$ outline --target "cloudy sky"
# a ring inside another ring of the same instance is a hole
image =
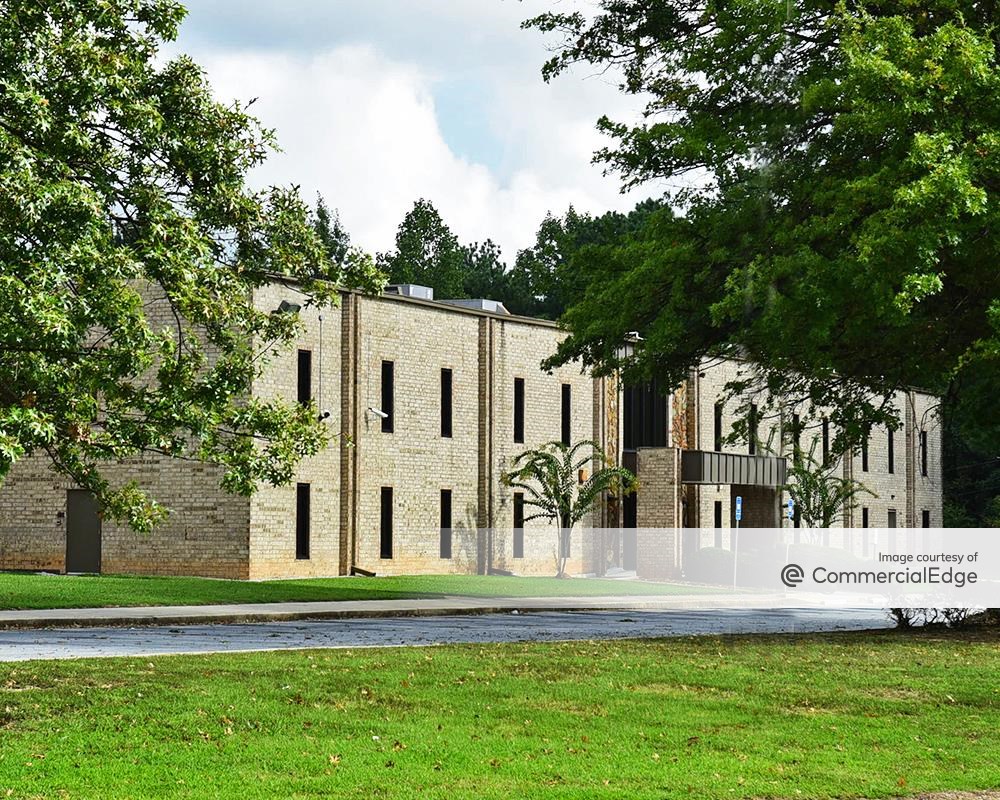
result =
[[[188,0],[189,13],[177,46],[205,67],[219,98],[258,99],[253,111],[270,127],[276,128],[282,151],[253,177],[258,184],[295,183],[311,199],[318,190],[340,214],[355,243],[373,252],[390,249],[400,219],[418,196],[430,199],[463,242],[493,238],[511,261],[517,249],[529,245],[545,212],[562,213],[569,205],[590,212],[629,208],[657,189],[622,196],[617,178],[590,164],[592,152],[603,143],[594,123],[603,112],[622,120],[636,117],[637,101],[621,96],[611,80],[585,68],[546,85],[539,76],[549,43],[538,32],[519,30],[521,20],[548,9],[572,9],[573,0]]]

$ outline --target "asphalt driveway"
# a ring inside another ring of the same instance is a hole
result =
[[[0,630],[0,661],[229,652],[316,648],[347,648],[432,645],[436,644],[645,638],[721,634],[821,632],[889,627],[886,612],[863,609],[783,609],[779,610],[729,609],[725,610],[651,610],[514,613],[459,616],[392,617],[238,624],[199,624],[176,626],[22,629]]]

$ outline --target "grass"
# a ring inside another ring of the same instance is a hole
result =
[[[17,573],[0,573],[0,609],[27,609],[280,602],[420,598],[430,598],[457,595],[480,597],[533,597],[688,594],[712,590],[675,584],[599,579],[573,579],[464,575],[430,575],[364,578],[360,577],[250,582],[183,577],[101,576],[69,576]]]
[[[290,797],[387,798],[779,798],[883,797],[928,791],[989,789],[1000,786],[1000,684],[999,635],[904,634],[889,633],[384,649],[0,664],[0,797],[259,798]]]

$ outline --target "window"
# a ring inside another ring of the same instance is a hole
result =
[[[922,528],[931,528],[931,519],[929,510],[922,510]]]
[[[887,470],[889,474],[894,474],[894,431],[891,429],[887,429]]]
[[[800,450],[800,445],[801,425],[800,416],[797,414],[793,414],[792,419],[792,434],[793,454]]]
[[[714,450],[720,453],[722,449],[723,427],[723,403],[717,402],[714,406]]]
[[[452,491],[447,489],[440,490],[440,558],[449,560],[452,556]]]
[[[441,436],[445,438],[452,438],[453,380],[453,373],[451,368],[441,368],[441,374],[440,386],[441,398],[440,404],[441,416]]]
[[[894,509],[889,509],[887,516],[887,528],[897,528],[897,511]]]
[[[640,447],[665,447],[667,443],[667,407],[668,397],[655,380],[648,383],[636,386],[625,386],[623,393],[623,450],[634,450]]]
[[[390,560],[393,556],[393,487],[381,487],[380,532],[380,558]]]
[[[561,384],[561,440],[563,444],[569,446],[571,443],[571,384]]]
[[[862,507],[862,528],[869,528],[869,511],[868,507]]]
[[[826,418],[822,418],[822,453],[823,465],[825,466],[829,463],[830,447],[830,439],[829,420]]]
[[[928,447],[927,432],[922,430],[919,439],[920,447],[921,475],[925,477],[928,475]]]
[[[524,554],[524,493],[515,491],[513,499],[513,514],[514,518],[513,527],[513,558],[523,558]]]
[[[721,501],[714,501],[714,525],[715,529],[714,538],[714,545],[717,549],[722,547],[722,525],[723,505]]]
[[[306,560],[310,558],[310,483],[296,483],[296,517],[295,521],[296,537],[296,560]]]
[[[867,472],[869,471],[869,435],[866,433],[861,445],[861,449],[862,471]]]
[[[381,410],[386,416],[381,419],[381,431],[389,433],[394,432],[394,361],[382,361],[381,370]]]
[[[793,527],[797,529],[801,527],[801,510],[800,505],[796,504],[793,510]]]
[[[755,456],[756,450],[756,446],[758,435],[758,408],[756,404],[751,404],[748,416],[748,453]]]
[[[297,375],[297,397],[298,403],[304,406],[312,402],[312,351],[303,349],[298,350]]]
[[[523,378],[514,378],[514,443],[524,443],[525,439],[525,383]]]

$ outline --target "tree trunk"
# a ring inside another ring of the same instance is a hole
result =
[[[566,573],[565,569],[568,555],[569,543],[572,527],[567,527],[564,521],[560,519],[560,523],[558,541],[558,551],[557,556],[558,570],[557,577],[560,578],[566,577]]]

